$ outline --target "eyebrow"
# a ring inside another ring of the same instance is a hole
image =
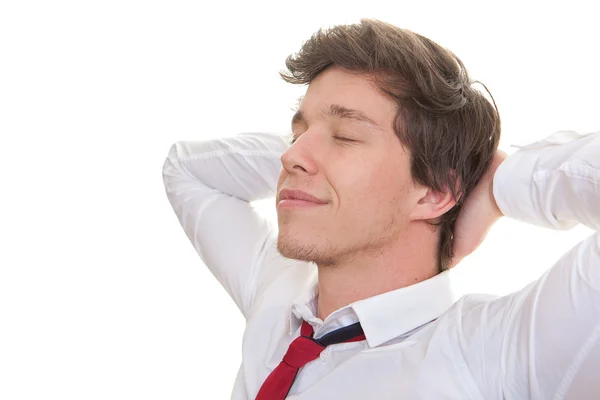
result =
[[[321,109],[321,113],[326,116],[339,118],[344,119],[348,119],[369,124],[374,127],[379,128],[379,126],[374,120],[370,118],[362,112],[358,110],[352,109],[337,104],[333,104],[326,108],[322,110]],[[303,113],[298,109],[292,118],[292,124],[303,121],[305,120]]]

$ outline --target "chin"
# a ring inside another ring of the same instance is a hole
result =
[[[312,262],[319,264],[330,264],[334,263],[332,255],[332,247],[330,241],[324,241],[319,243],[303,241],[302,238],[279,232],[280,233],[277,240],[277,249],[281,255],[287,258],[301,261]]]

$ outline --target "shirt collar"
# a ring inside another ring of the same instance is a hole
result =
[[[315,322],[317,313],[318,281],[318,273],[317,268],[314,268],[301,293],[292,304],[289,320],[290,324],[289,334],[293,335],[295,331],[299,328],[303,320],[310,322]]]
[[[451,270],[447,270],[431,278],[421,282],[355,302],[335,312],[347,309],[352,310],[361,324],[369,347],[376,347],[386,342],[403,335],[441,316],[458,300],[457,295],[452,289],[450,276]],[[318,288],[317,274],[316,270],[311,276],[301,295],[294,301],[290,316],[290,336],[298,329],[303,319],[309,322],[316,320]]]

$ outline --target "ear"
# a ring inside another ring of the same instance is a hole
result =
[[[449,187],[447,187],[442,191],[437,191],[429,187],[422,187],[420,193],[420,197],[413,208],[411,215],[411,220],[425,220],[434,219],[444,214],[457,204]],[[455,171],[451,169],[450,175],[455,178]],[[460,199],[460,191],[458,197]],[[456,184],[458,188],[458,182]]]

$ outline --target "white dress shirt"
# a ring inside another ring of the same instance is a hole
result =
[[[449,270],[419,283],[353,303],[332,313],[324,321],[316,317],[317,284],[315,264],[285,259],[276,250],[277,227],[256,212],[249,202],[275,196],[276,181],[281,167],[280,156],[288,145],[283,136],[257,133],[201,142],[175,142],[162,168],[167,196],[183,228],[202,260],[231,296],[247,320],[242,349],[243,359],[230,397],[235,400],[254,399],[265,379],[280,362],[290,343],[299,336],[302,319],[313,325],[316,339],[333,330],[360,321],[367,341],[331,345],[315,360],[301,368],[287,398],[296,400],[343,399],[436,399],[576,399],[600,399],[600,233],[595,233],[568,252],[544,275],[521,290],[506,296],[466,295],[457,300],[450,289]],[[600,230],[600,132],[581,135],[571,132],[559,132],[546,139],[526,146],[507,158],[496,171],[493,189],[498,206],[506,216],[541,226],[567,230],[580,222],[596,231]]]

